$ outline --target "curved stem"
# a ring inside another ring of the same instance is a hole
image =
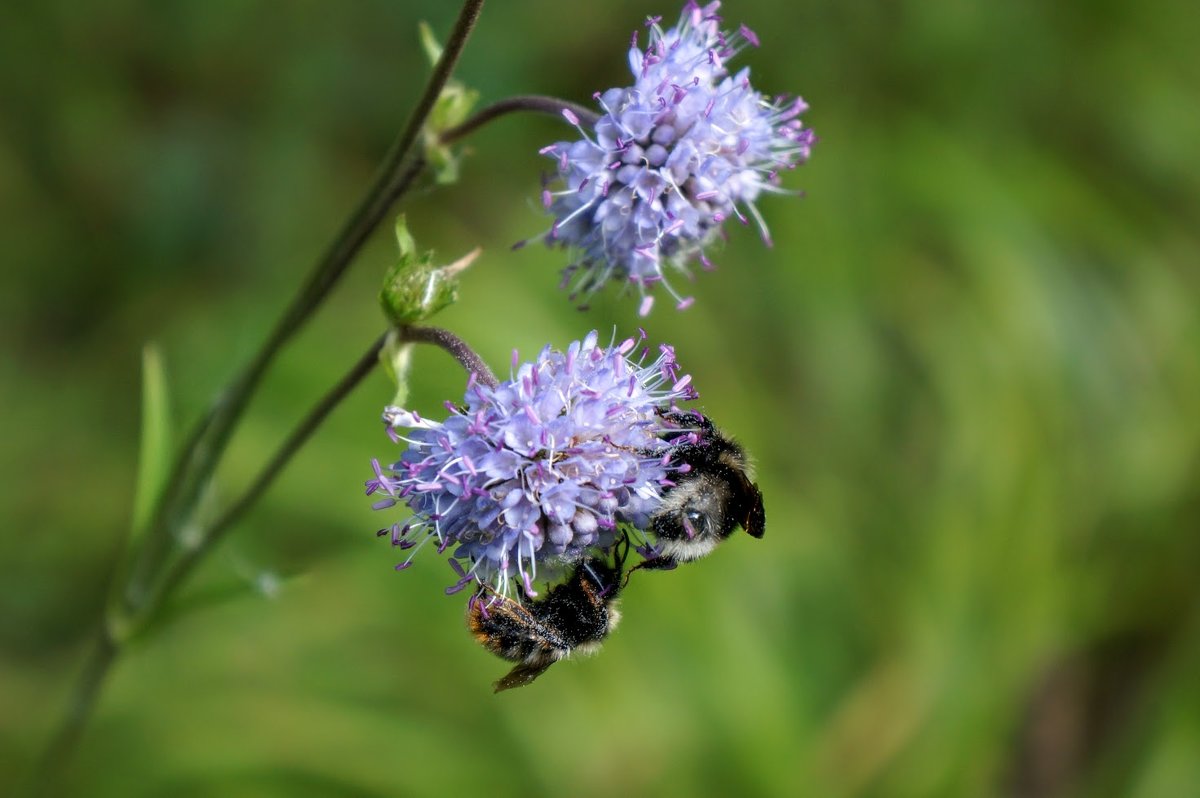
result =
[[[389,149],[366,196],[325,253],[254,359],[215,401],[207,415],[197,425],[175,465],[167,487],[159,501],[141,552],[134,566],[121,603],[134,614],[148,606],[150,584],[170,554],[175,534],[189,519],[202,492],[226,448],[233,429],[269,366],[280,349],[304,324],[336,284],[368,238],[398,198],[404,194],[425,166],[423,158],[410,156],[426,120],[449,77],[480,14],[484,0],[465,0],[450,36],[424,92],[405,127]]]
[[[597,113],[584,106],[554,97],[535,95],[520,95],[497,102],[484,108],[462,123],[443,132],[440,139],[444,143],[451,143],[462,138],[496,118],[513,112],[530,111],[559,116],[565,111],[570,111],[579,119],[581,124],[588,126],[594,125],[599,118]]]
[[[499,386],[498,380],[484,361],[459,337],[445,329],[433,327],[406,326],[399,329],[400,339],[405,342],[426,343],[437,345],[454,357],[469,374],[474,374],[478,381],[492,388]]]

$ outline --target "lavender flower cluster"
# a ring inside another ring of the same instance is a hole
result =
[[[404,501],[412,512],[411,518],[380,530],[399,548],[413,550],[399,568],[407,568],[421,545],[435,540],[439,552],[449,551],[458,578],[447,592],[457,592],[473,582],[509,596],[515,579],[526,596],[537,596],[534,583],[540,565],[555,570],[581,559],[589,548],[612,544],[618,523],[644,529],[669,481],[669,440],[678,427],[664,417],[678,402],[694,398],[689,376],[680,375],[673,348],[662,345],[653,361],[644,345],[637,360],[630,357],[640,342],[633,339],[601,347],[596,331],[561,352],[546,347],[532,363],[515,366],[511,378],[493,388],[470,379],[461,408],[448,403],[446,421],[426,420],[414,412],[390,406],[383,416],[394,439],[408,444],[399,460],[386,467],[374,462],[375,477],[367,482],[367,494],[383,494],[374,506],[382,510]]]
[[[657,18],[648,19],[649,41],[645,49],[638,48],[636,33],[628,56],[634,85],[595,94],[603,113],[589,130],[569,110],[563,114],[579,130],[580,140],[556,142],[541,152],[555,159],[562,188],[543,192],[543,204],[556,219],[545,240],[577,251],[577,260],[564,272],[564,285],[572,287],[572,297],[587,296],[611,279],[636,287],[642,296],[640,315],[646,315],[654,302],[648,289],[661,282],[682,309],[691,303],[666,280],[667,265],[687,275],[687,263],[694,258],[710,267],[703,251],[731,215],[744,222],[753,216],[769,246],[769,232],[754,202],[762,192],[780,191],[778,173],[807,160],[815,136],[798,118],[807,107],[801,98],[766,98],[750,85],[748,67],[732,75],[726,63],[748,45],[758,46],[757,36],[745,25],[732,33],[722,32],[718,1],[702,6],[688,1],[676,26],[663,31]]]

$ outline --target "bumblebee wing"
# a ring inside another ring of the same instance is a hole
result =
[[[750,483],[748,485],[751,499],[746,518],[743,522],[743,526],[748,534],[756,538],[762,538],[765,531],[765,513],[762,494],[757,485]]]
[[[494,692],[499,692],[513,688],[520,687],[530,684],[549,668],[555,660],[549,658],[535,663],[522,663],[517,665],[505,676],[494,683]]]

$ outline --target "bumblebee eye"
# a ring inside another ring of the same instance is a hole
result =
[[[688,535],[689,539],[693,538],[704,532],[707,526],[707,520],[705,514],[698,510],[690,509],[683,512],[683,526]]]

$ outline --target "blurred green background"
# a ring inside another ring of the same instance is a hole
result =
[[[652,341],[673,341],[712,416],[756,456],[770,524],[762,542],[739,535],[705,562],[632,581],[623,623],[599,657],[555,667],[533,687],[494,696],[489,685],[508,668],[473,643],[462,625],[462,598],[442,595],[450,571],[432,555],[402,575],[361,490],[371,458],[395,455],[377,419],[391,388],[375,374],[334,416],[179,597],[168,625],[135,644],[117,666],[67,777],[68,794],[90,796],[702,795],[825,796],[1176,796],[1200,794],[1200,170],[1195,6],[1185,2],[727,2],[725,18],[754,27],[764,46],[742,56],[761,91],[802,93],[820,138],[811,163],[786,178],[807,197],[762,202],[777,245],[765,250],[752,229],[734,229],[685,314],[661,305],[645,324]],[[63,711],[130,515],[137,451],[140,348],[154,340],[164,349],[177,421],[190,423],[254,349],[360,195],[428,73],[415,32],[423,18],[444,36],[456,10],[450,2],[52,2],[8,5],[0,29],[0,204],[5,222],[0,289],[0,404],[8,424],[0,451],[0,792],[19,782]],[[638,325],[634,300],[606,296],[581,315],[556,288],[561,252],[508,246],[547,228],[538,206],[539,147],[567,134],[555,119],[510,116],[473,136],[461,183],[413,197],[406,207],[417,240],[451,259],[482,244],[458,304],[438,318],[503,370],[510,353]],[[488,5],[457,75],[491,100],[535,91],[579,100],[626,79],[625,44],[647,13],[676,17],[675,5],[632,0],[587,4],[540,1]],[[395,249],[385,224],[338,292],[271,372],[219,474],[218,498],[236,495],[295,421],[382,329],[374,293]],[[414,406],[431,414],[462,392],[462,372],[436,350],[418,353]]]

